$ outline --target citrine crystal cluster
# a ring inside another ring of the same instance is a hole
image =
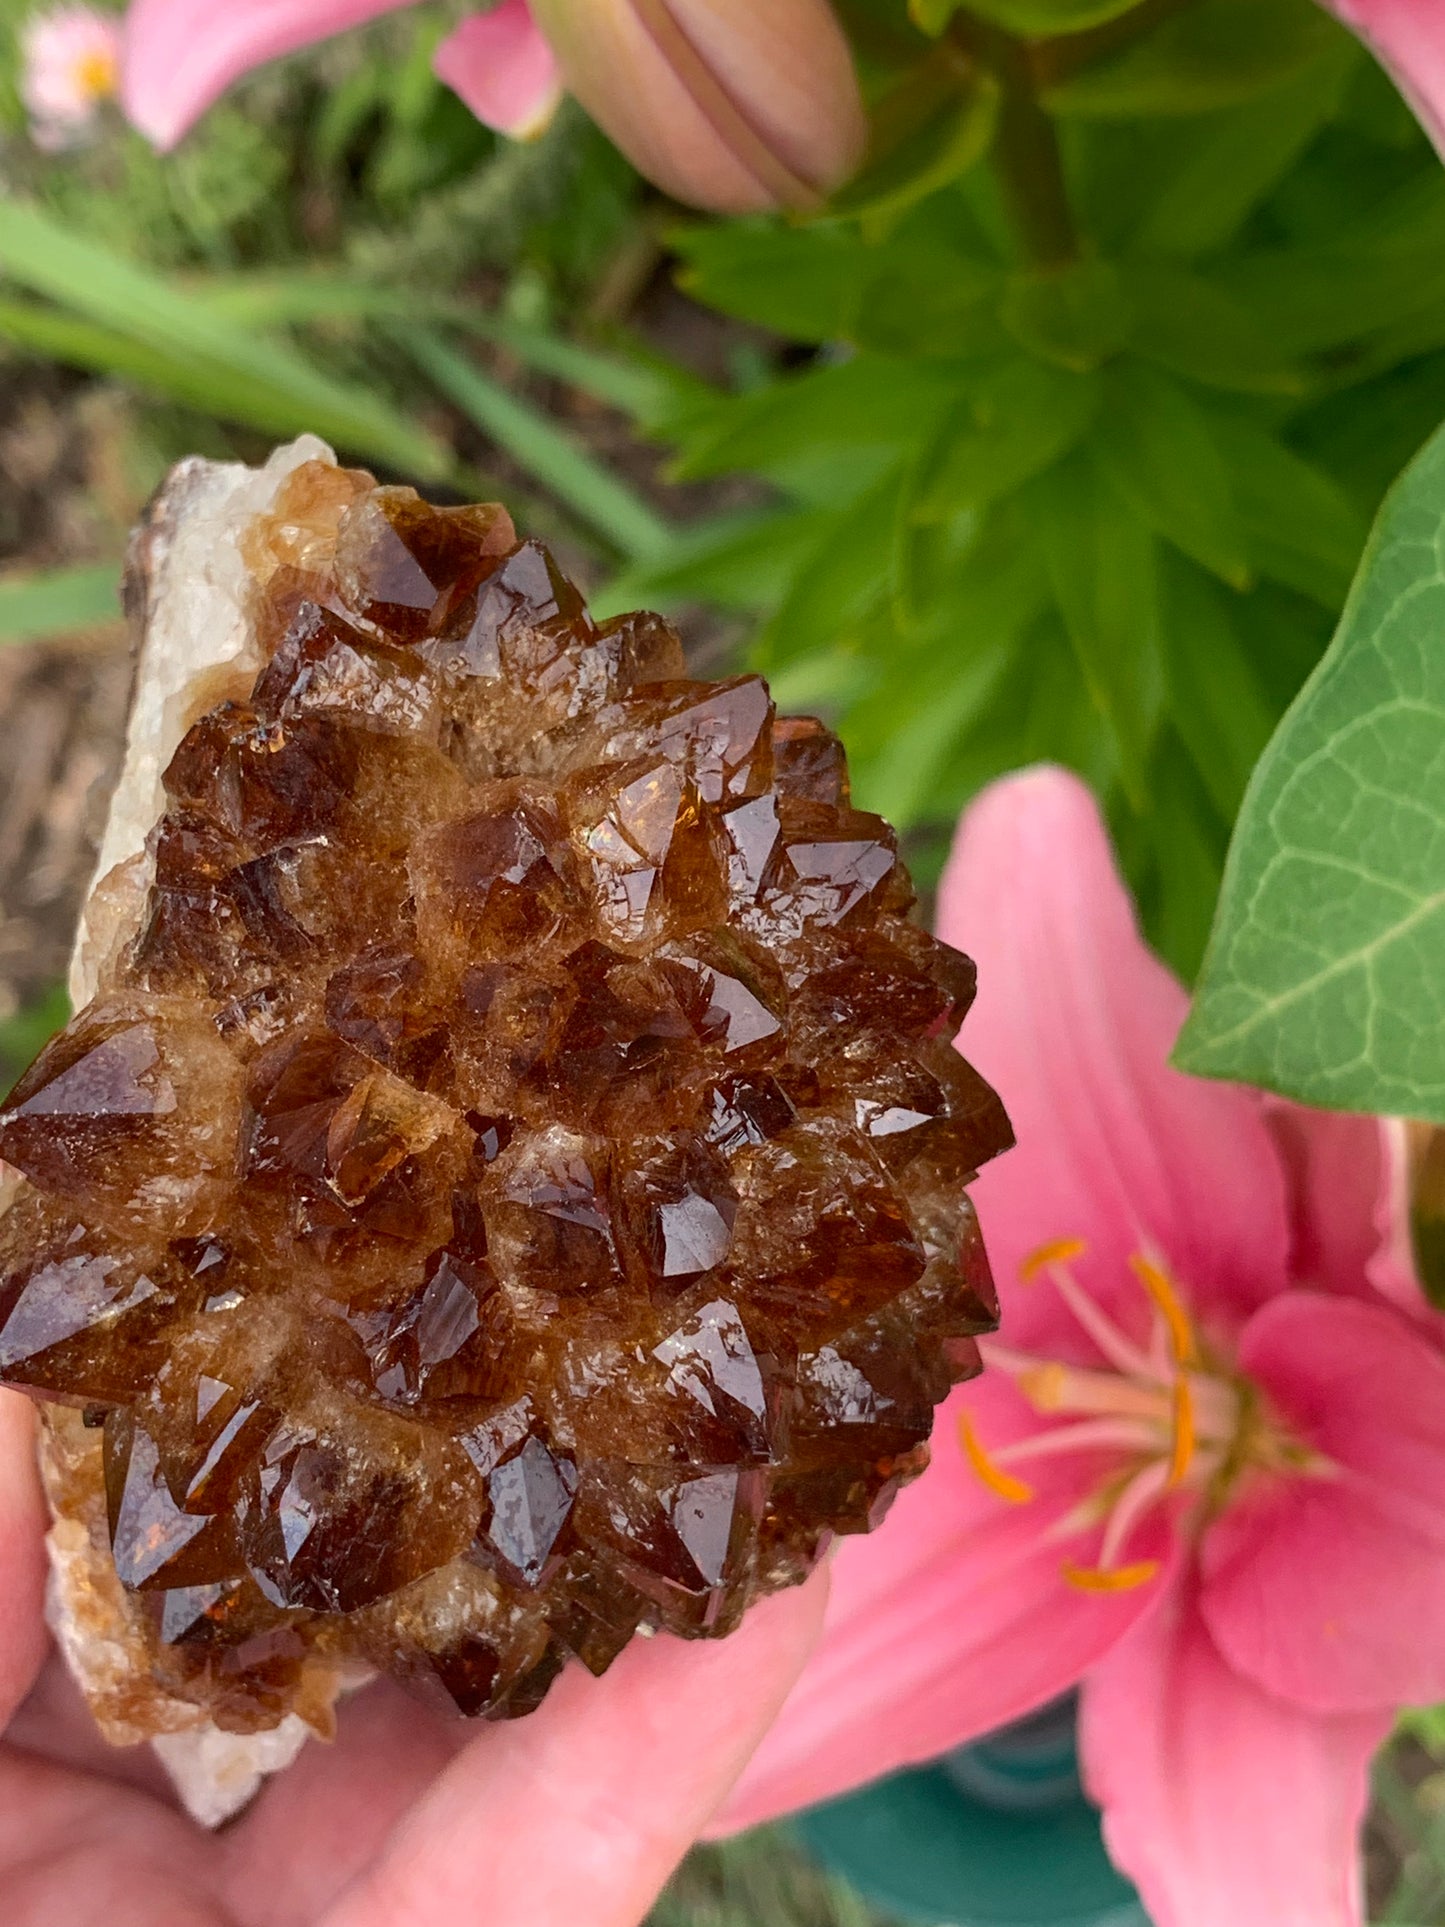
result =
[[[494,507],[438,509],[353,471],[308,462],[244,534],[258,669],[192,721],[164,771],[164,810],[149,839],[144,916],[104,966],[97,994],[23,1078],[0,1117],[0,1156],[24,1178],[0,1226],[0,1377],[46,1401],[52,1493],[64,1527],[105,1558],[110,1612],[134,1673],[131,1731],[201,1716],[227,1733],[263,1732],[297,1710],[317,1728],[347,1669],[383,1670],[469,1715],[514,1716],[535,1707],[569,1656],[600,1673],[641,1628],[720,1636],[759,1594],[803,1578],[833,1533],[866,1531],[924,1462],[933,1406],[975,1363],[996,1307],[965,1183],[1009,1138],[997,1099],[952,1047],[974,987],[971,965],[907,919],[913,895],[886,824],[851,807],[841,746],[817,721],[778,718],[762,680],[689,681],[674,631],[649,614],[594,624],[549,555]]]

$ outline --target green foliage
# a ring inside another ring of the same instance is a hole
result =
[[[112,620],[119,617],[119,563],[61,569],[39,575],[0,577],[0,645],[28,643]]]
[[[781,1828],[764,1828],[723,1843],[696,1848],[681,1867],[649,1917],[648,1927],[891,1927],[887,1921],[840,1880],[814,1865]]]
[[[575,440],[557,429],[547,416],[511,394],[439,336],[413,328],[398,340],[426,374],[500,446],[611,546],[632,559],[661,553],[668,546],[669,526],[628,485],[593,460]]]
[[[1385,504],[1334,643],[1270,743],[1246,795],[1198,997],[1179,1045],[1178,1060],[1189,1070],[1242,1079],[1310,1102],[1339,1108],[1400,1113],[1445,1123],[1445,991],[1438,963],[1445,940],[1445,658],[1439,643],[1445,620],[1445,436],[1442,432],[1423,452]]]
[[[1248,101],[1307,70],[1332,43],[1334,31],[1311,0],[1200,0],[1147,35],[1046,91],[1049,108],[1060,114],[1115,119],[1198,114]]]
[[[363,387],[342,384],[280,343],[270,342],[151,273],[66,228],[34,206],[12,201],[0,204],[0,259],[6,279],[52,299],[58,311],[49,341],[51,352],[130,374],[195,401],[206,396],[214,413],[282,436],[309,429],[353,449],[433,480],[447,474],[453,463],[438,441]],[[28,312],[32,331],[42,331],[48,312],[12,305],[9,330],[0,310],[0,331],[24,339],[22,317]],[[79,318],[83,327],[63,334],[65,324]]]
[[[979,783],[1017,763],[1049,757],[1075,765],[1103,791],[1152,935],[1187,975],[1200,959],[1230,829],[1254,758],[1326,644],[1384,485],[1445,398],[1445,176],[1358,46],[1310,0],[1193,0],[1129,7],[1028,0],[914,7],[914,39],[874,31],[885,10],[859,3],[880,147],[895,157],[883,214],[866,180],[805,226],[758,219],[691,225],[676,236],[683,285],[701,301],[814,350],[780,356],[763,384],[698,391],[651,421],[682,478],[759,475],[774,489],[773,505],[698,530],[651,568],[631,567],[622,587],[676,604],[699,599],[760,618],[754,662],[811,689],[850,742],[862,803],[888,806],[927,843]],[[986,150],[972,164],[937,174],[937,149],[900,137],[899,101],[916,100],[921,128],[937,125],[940,64],[952,60],[960,112],[995,95]],[[917,153],[913,183],[897,157]]]
[[[67,1022],[71,1013],[65,986],[56,984],[33,1003],[0,1022],[0,1101],[54,1033]]]

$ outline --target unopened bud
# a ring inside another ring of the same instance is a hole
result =
[[[866,141],[866,125],[847,41],[825,0],[532,0],[532,12],[558,58],[567,86],[641,172],[683,201],[728,213],[816,205],[857,166]]]

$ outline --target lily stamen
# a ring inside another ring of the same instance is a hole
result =
[[[972,1469],[984,1484],[998,1496],[1011,1504],[1027,1504],[1034,1496],[1033,1488],[1004,1470],[988,1453],[979,1439],[967,1411],[959,1414],[958,1428],[961,1444]]]
[[[1145,1560],[1126,1566],[1107,1570],[1097,1567],[1087,1567],[1066,1561],[1061,1569],[1065,1581],[1078,1590],[1097,1593],[1108,1593],[1132,1590],[1153,1580],[1160,1570],[1159,1561]]]
[[[1128,1417],[1112,1418],[1088,1418],[1032,1434],[991,1454],[994,1465],[1009,1465],[1037,1458],[1087,1450],[1121,1450],[1143,1452],[1153,1449],[1157,1443],[1157,1429],[1152,1423]]]
[[[1197,1503],[1228,1465],[1257,1462],[1279,1442],[1271,1429],[1254,1438],[1250,1413],[1236,1383],[1200,1364],[1202,1352],[1184,1296],[1161,1260],[1139,1253],[1128,1260],[1153,1309],[1147,1350],[1118,1326],[1068,1270],[1068,1261],[1084,1252],[1081,1239],[1058,1239],[1034,1252],[1020,1268],[1025,1277],[1050,1279],[1076,1324],[1093,1340],[1102,1361],[1091,1366],[1067,1363],[985,1340],[982,1348],[989,1367],[1006,1375],[1038,1414],[1066,1420],[989,1452],[966,1415],[959,1423],[963,1449],[976,1474],[995,1494],[1015,1504],[1033,1499],[1035,1490],[1009,1468],[1028,1461],[1085,1452],[1101,1456],[1095,1488],[1058,1519],[1049,1535],[1066,1541],[1102,1529],[1096,1564],[1066,1561],[1061,1569],[1068,1583],[1086,1591],[1116,1591],[1146,1584],[1158,1568],[1150,1561],[1121,1562],[1125,1547],[1149,1513],[1176,1492],[1189,1492]]]
[[[1188,1378],[1182,1372],[1173,1385],[1173,1438],[1168,1483],[1171,1488],[1180,1485],[1186,1476],[1195,1454],[1196,1434],[1193,1396]]]
[[[1176,1287],[1162,1266],[1141,1253],[1135,1253],[1128,1260],[1131,1271],[1143,1286],[1162,1317],[1170,1339],[1174,1361],[1182,1368],[1197,1362],[1198,1350],[1194,1330]]]

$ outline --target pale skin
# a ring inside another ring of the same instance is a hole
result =
[[[346,1704],[336,1744],[312,1747],[231,1826],[210,1835],[184,1817],[147,1748],[113,1750],[102,1741],[49,1643],[42,1620],[44,1506],[34,1469],[33,1412],[23,1396],[0,1390],[0,1890],[6,1927],[66,1927],[85,1919],[111,1927],[472,1927],[637,1927],[679,1858],[716,1811],[792,1684],[819,1632],[826,1582],[821,1573],[805,1587],[762,1602],[735,1635],[717,1644],[638,1639],[600,1682],[572,1668],[536,1714],[512,1724],[480,1727],[442,1720],[390,1685],[372,1686]]]

